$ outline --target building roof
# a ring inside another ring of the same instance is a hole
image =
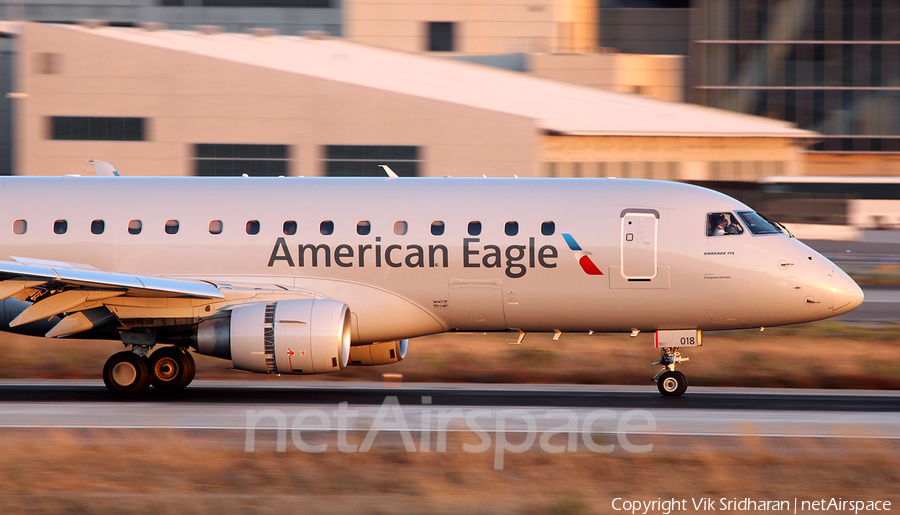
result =
[[[297,74],[477,108],[533,119],[537,129],[566,135],[807,138],[817,136],[815,132],[799,129],[790,123],[695,105],[662,101],[634,94],[619,93],[544,79],[489,67],[369,46],[332,38],[319,39],[296,36],[262,36],[232,33],[205,34],[198,32],[164,30],[150,31],[137,28],[111,27],[92,28],[76,25],[56,25],[60,28],[107,38]]]

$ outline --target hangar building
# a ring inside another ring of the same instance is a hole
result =
[[[90,173],[83,165],[88,158],[107,159],[127,175],[352,175],[380,173],[376,164],[388,164],[403,176],[607,176],[689,180],[753,180],[764,175],[803,173],[803,149],[816,134],[770,119],[569,84],[474,64],[369,46],[323,36],[280,36],[261,29],[248,34],[163,30],[153,23],[144,28],[23,23],[17,24],[19,48],[14,99],[16,172],[29,175]]]

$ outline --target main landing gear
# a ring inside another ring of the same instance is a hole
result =
[[[108,389],[114,393],[137,393],[146,391],[151,384],[157,389],[167,391],[183,389],[193,380],[196,370],[195,363],[190,353],[177,346],[159,348],[148,357],[146,346],[133,345],[133,350],[116,353],[107,360],[103,370],[103,380]]]
[[[664,396],[680,396],[685,393],[688,385],[686,378],[683,373],[676,371],[675,367],[677,363],[689,361],[689,358],[681,356],[679,350],[673,347],[666,347],[661,349],[661,357],[659,361],[652,362],[652,365],[662,365],[662,369],[651,379],[657,382],[659,392]]]

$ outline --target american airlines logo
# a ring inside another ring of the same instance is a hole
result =
[[[593,253],[586,251],[584,251],[571,235],[566,233],[562,234],[569,248],[574,252],[576,260],[587,275],[604,275],[589,257]]]
[[[330,267],[334,265],[341,268],[365,267],[414,268],[439,267],[447,268],[449,264],[449,248],[443,244],[427,245],[410,244],[405,246],[398,244],[383,245],[380,237],[375,237],[374,243],[353,245],[339,244],[333,247],[327,244],[297,244],[296,252],[292,252],[285,238],[280,236],[274,244],[267,266],[272,267],[280,261],[291,267]],[[512,278],[522,278],[528,269],[543,268],[549,269],[556,268],[559,255],[557,248],[552,245],[537,246],[534,237],[529,237],[527,244],[502,246],[490,244],[481,244],[481,238],[463,238],[461,248],[462,267],[467,268],[503,268],[506,276]],[[587,275],[603,275],[589,257],[590,252],[583,251],[570,234],[562,234],[570,249],[575,251],[576,259]]]

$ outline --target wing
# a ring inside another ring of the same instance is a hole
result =
[[[155,326],[183,323],[211,316],[224,307],[252,299],[261,300],[271,294],[296,298],[313,296],[305,292],[289,291],[285,288],[271,285],[237,287],[230,285],[217,285],[206,281],[103,271],[81,264],[13,257],[13,261],[0,261],[0,300],[14,298],[24,302],[27,307],[8,324],[11,328],[58,316],[63,319],[45,335],[51,337],[72,335],[115,320],[127,328],[131,321],[148,320]]]

